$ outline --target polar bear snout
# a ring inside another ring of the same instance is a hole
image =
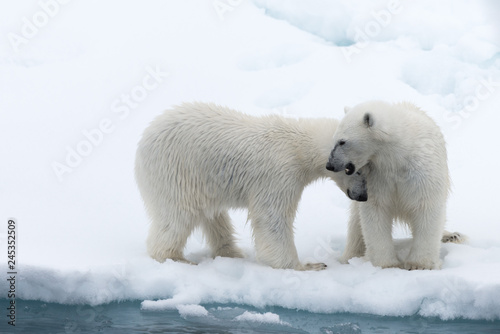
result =
[[[349,169],[349,173],[347,173],[347,169],[342,164],[337,161],[333,161],[331,158],[327,163],[326,165],[326,169],[333,172],[339,172],[343,170],[345,170],[347,175],[351,175],[353,172],[351,173]]]
[[[334,168],[333,164],[329,163],[331,162],[329,160],[326,165],[326,168],[327,170],[335,172],[335,168]]]
[[[368,198],[367,192],[366,189],[366,185],[367,184],[363,183],[363,188],[359,189],[355,189],[351,190],[352,189],[347,189],[347,196],[352,200],[358,201],[361,202],[366,202]]]
[[[343,156],[342,152],[338,152],[337,149],[337,145],[332,151],[329,157],[329,159],[326,165],[326,169],[330,171],[336,172],[345,171],[346,175],[351,175],[356,171],[356,167],[355,166],[352,162],[344,163],[344,158],[343,160],[341,156]]]
[[[355,165],[350,162],[344,165],[335,161],[333,161],[333,162],[329,160],[326,165],[326,169],[330,171],[337,172],[344,170],[347,175],[352,175],[355,171],[356,170]]]

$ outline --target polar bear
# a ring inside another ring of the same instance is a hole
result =
[[[366,180],[369,199],[365,203],[352,202],[349,223],[347,245],[341,260],[345,262],[354,257],[366,256],[374,265],[384,267],[402,267],[408,269],[440,269],[440,242],[460,242],[465,239],[458,233],[444,232],[447,199],[450,187],[445,141],[440,130],[433,120],[417,107],[409,103],[391,104],[379,101],[373,101],[360,104],[350,109],[346,107],[346,114],[340,123],[334,137],[335,145],[328,160],[327,169],[349,175],[355,173],[362,174]],[[410,253],[403,264],[398,258],[392,240],[392,230],[393,220],[404,222],[409,226],[413,237]]]
[[[195,227],[201,227],[214,256],[243,257],[233,238],[233,228],[227,211],[231,208],[247,208],[252,227],[258,259],[275,268],[290,268],[298,270],[320,270],[326,267],[323,263],[300,264],[294,242],[293,224],[298,204],[304,188],[313,181],[322,178],[331,178],[352,200],[363,201],[367,200],[366,183],[361,175],[348,176],[329,172],[325,167],[334,144],[332,140],[339,121],[334,119],[293,119],[276,116],[254,117],[213,104],[191,103],[179,106],[165,112],[156,118],[145,131],[138,145],[135,167],[136,180],[151,222],[147,243],[148,254],[161,263],[167,259],[188,262],[183,255],[183,249],[190,234]]]

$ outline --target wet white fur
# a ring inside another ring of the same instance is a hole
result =
[[[403,267],[407,269],[438,269],[442,265],[439,256],[441,238],[445,241],[460,240],[460,234],[455,238],[447,231],[443,237],[446,212],[446,203],[450,187],[445,142],[441,131],[432,119],[414,105],[408,103],[390,104],[376,101],[364,103],[347,110],[334,137],[335,142],[341,139],[345,140],[345,150],[337,155],[359,168],[370,162],[367,177],[368,202],[352,202],[347,245],[341,260],[346,262],[351,258],[365,255],[375,266],[390,267]],[[413,236],[412,246],[408,257],[401,261],[397,258],[391,236],[394,219],[408,224]],[[365,116],[368,112],[371,125],[367,124]]]
[[[233,229],[227,211],[231,208],[247,208],[252,227],[258,259],[274,268],[313,269],[323,269],[323,264],[302,265],[299,261],[294,242],[293,224],[297,207],[304,188],[318,178],[334,177],[338,185],[345,191],[349,182],[355,182],[355,178],[327,171],[325,166],[333,145],[332,138],[339,121],[332,119],[293,119],[276,116],[254,117],[212,104],[192,103],[179,106],[165,112],[156,118],[145,131],[138,146],[135,169],[137,182],[151,220],[151,224],[147,241],[147,250],[151,257],[161,262],[168,258],[184,262],[183,250],[187,239],[195,227],[201,226],[214,256],[242,257],[242,254],[235,244]]]

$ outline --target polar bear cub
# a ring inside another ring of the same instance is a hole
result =
[[[320,270],[326,267],[323,263],[305,264],[300,263],[294,243],[293,224],[298,204],[304,188],[313,181],[322,178],[332,178],[351,199],[362,201],[367,200],[366,183],[361,175],[349,176],[342,173],[331,173],[324,168],[334,144],[332,139],[339,122],[333,119],[293,119],[276,116],[254,117],[212,104],[192,103],[179,106],[165,112],[156,118],[145,131],[137,149],[135,169],[137,183],[151,221],[147,245],[149,256],[161,262],[170,259],[187,262],[183,255],[183,250],[189,236],[195,227],[200,225],[214,256],[243,257],[235,242],[231,222],[227,211],[231,208],[247,208],[252,227],[258,259],[275,268],[290,268],[298,270]]]
[[[341,172],[350,175],[356,172],[365,175],[369,197],[367,202],[361,203],[355,202],[351,203],[351,214],[349,222],[347,246],[342,257],[344,261],[365,255],[375,266],[390,267],[403,267],[407,269],[438,269],[442,265],[439,257],[441,240],[459,242],[461,234],[445,232],[443,237],[446,214],[446,203],[450,187],[445,143],[442,133],[433,120],[417,107],[409,103],[390,104],[378,101],[359,104],[351,109],[346,108],[346,114],[342,120],[334,136],[335,144],[326,167],[335,172]],[[407,259],[402,264],[396,255],[392,239],[392,230],[393,220],[401,221],[409,225],[413,238],[411,249]]]

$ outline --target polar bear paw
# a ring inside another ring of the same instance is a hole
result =
[[[166,255],[152,254],[154,255],[150,255],[153,259],[160,263],[164,263],[167,260],[171,260],[175,262],[186,263],[186,264],[197,265],[197,263],[195,263],[186,259],[181,255]]]
[[[369,256],[365,256],[372,264],[372,265],[376,267],[387,268],[401,268],[402,264],[396,256],[386,259],[388,258],[374,258]]]
[[[174,259],[171,259],[176,262],[183,263],[191,265],[197,265],[197,263],[190,261],[184,258],[178,258]]]
[[[458,232],[452,232],[444,231],[443,236],[441,240],[442,243],[455,243],[459,244],[463,243],[467,241],[467,237],[464,235]]]
[[[440,269],[441,267],[441,263],[437,263],[433,261],[422,261],[418,262],[412,261],[406,261],[404,265],[404,269],[409,270],[431,270]]]
[[[341,256],[342,257],[338,258],[338,261],[342,264],[349,264],[349,260],[353,257],[349,257]]]
[[[187,264],[193,265],[197,265],[197,263],[193,262],[188,260],[183,257],[171,257],[173,258],[167,258],[175,262]],[[163,263],[167,260],[165,259],[163,260],[157,260],[158,262]]]
[[[390,262],[378,265],[373,265],[380,267],[384,269],[393,268],[397,268],[401,269],[402,267],[402,263],[398,261],[396,262]]]
[[[306,263],[296,270],[307,271],[319,271],[323,270],[327,268],[327,265],[323,263]]]
[[[244,258],[243,254],[239,248],[233,245],[224,245],[217,250],[214,255],[215,257],[219,256],[221,257],[238,258]]]

